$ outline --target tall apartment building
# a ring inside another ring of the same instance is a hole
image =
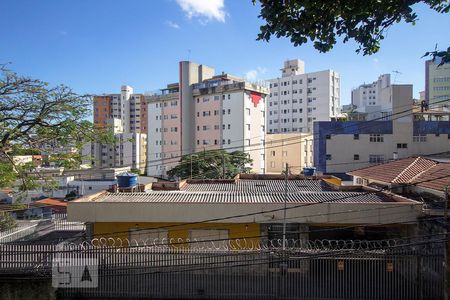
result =
[[[225,149],[230,151],[241,150],[248,153],[253,160],[252,170],[257,173],[264,172],[265,97],[268,93],[268,89],[246,82],[242,79],[226,74],[216,75],[213,68],[187,61],[182,61],[179,65],[180,83],[170,84],[157,95],[147,96],[149,111],[149,124],[147,174],[157,176],[165,176],[172,167],[178,164],[181,155],[189,154],[204,150]]]
[[[312,131],[314,121],[328,121],[336,117],[340,114],[340,77],[338,73],[332,70],[328,70],[316,72],[305,73],[304,62],[297,59],[285,61],[282,70],[282,77],[269,80],[270,86],[270,92],[267,105],[267,123],[268,133],[277,133],[300,132],[307,133]]]
[[[121,86],[121,94],[114,94],[95,96],[93,100],[94,112],[94,124],[99,127],[108,128],[114,134],[115,140],[115,144],[111,145],[98,143],[91,143],[83,147],[83,155],[91,158],[91,165],[98,167],[120,167],[129,166],[142,172],[145,171],[147,145],[148,117],[147,104],[143,94],[134,94],[133,89],[129,86]]]
[[[392,94],[390,74],[381,74],[376,81],[368,84],[363,84],[352,90],[351,97],[351,102],[356,111],[363,114],[367,114],[367,119],[369,120],[389,114],[392,112]]]
[[[448,63],[438,66],[440,62],[440,58],[435,61],[429,60],[425,62],[425,100],[432,104],[433,102],[440,101],[447,99],[450,99],[450,63]],[[450,107],[448,103],[443,105],[441,104],[438,108],[444,109],[448,111]]]

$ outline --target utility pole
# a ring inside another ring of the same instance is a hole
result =
[[[444,191],[444,220],[445,228],[444,226],[445,233],[444,235],[445,239],[444,246],[445,244],[444,259],[444,299],[449,299],[450,289],[449,283],[450,269],[449,271],[450,257],[450,244],[448,240],[448,209],[449,193],[450,191],[449,186],[445,186]]]
[[[225,156],[223,151],[222,153],[222,178],[225,179],[225,172],[226,174],[225,170],[226,172],[225,163]]]
[[[289,170],[288,163],[286,163],[285,168],[285,182],[284,201],[283,222],[283,250],[286,250],[286,215],[287,203],[288,185],[288,172]]]
[[[190,155],[190,179],[192,179],[192,173],[193,169],[192,162],[192,152]]]

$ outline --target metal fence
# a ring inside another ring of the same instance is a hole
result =
[[[0,233],[0,243],[7,243],[11,242],[16,241],[32,234],[36,231],[37,223],[33,224],[29,223],[27,224],[21,224],[14,228],[1,232]]]
[[[4,244],[0,245],[0,275],[23,274],[50,278],[52,262],[55,258],[84,260],[94,258],[98,260],[98,288],[67,288],[57,290],[61,295],[91,298],[109,298],[223,299],[443,299],[444,277],[443,256],[444,250],[443,245],[428,241],[421,244],[405,242],[390,246],[364,248],[358,247],[291,248],[285,252],[275,248],[241,251],[231,251],[220,249],[213,250],[206,248],[166,248],[146,246],[113,247],[107,246],[95,246],[91,243],[76,245],[20,245]]]
[[[85,231],[86,229],[86,225],[82,222],[73,222],[67,221],[67,214],[55,214],[52,216],[52,220],[55,226],[55,230],[58,231]]]
[[[0,244],[5,243],[9,243],[18,241],[25,240],[32,238],[37,234],[47,234],[53,231],[86,231],[86,225],[81,222],[71,222],[67,221],[67,214],[54,214],[51,219],[47,219],[35,220],[28,222],[24,223],[20,223],[15,227],[5,231],[0,232]]]

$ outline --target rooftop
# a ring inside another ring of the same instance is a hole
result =
[[[123,193],[102,193],[92,196],[79,199],[78,202],[127,202],[174,203],[243,203],[247,204],[258,203],[284,203],[285,182],[280,175],[254,175],[255,179],[251,179],[252,176],[245,175],[242,179],[238,178],[230,180],[190,180],[179,182],[162,182],[154,183],[151,190],[145,192]],[[317,203],[331,201],[338,203],[365,203],[402,202],[407,200],[371,189],[364,189],[358,186],[348,187],[341,187],[327,181],[334,178],[305,179],[298,176],[293,176],[287,182],[287,203]]]
[[[450,163],[443,160],[437,160],[421,157],[411,157],[408,158],[396,160],[382,164],[355,170],[348,173],[350,175],[364,178],[389,184],[413,184],[417,186],[424,187],[438,191],[443,191],[445,186],[450,185]]]
[[[150,203],[200,203],[204,204],[211,203],[249,204],[266,203],[284,203],[284,193],[280,192],[276,193],[265,193],[245,191],[237,192],[230,192],[204,191],[198,192],[176,191],[152,191],[141,193],[104,193],[85,201],[91,202],[116,203],[130,202],[135,203],[145,202]],[[345,203],[372,203],[397,202],[386,194],[382,193],[338,192],[319,192],[289,192],[287,195],[287,203],[318,203],[322,202]]]

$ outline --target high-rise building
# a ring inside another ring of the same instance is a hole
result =
[[[265,97],[268,93],[268,89],[257,85],[251,84],[240,78],[228,74],[214,75],[214,69],[208,66],[196,64],[192,62],[184,61],[179,64],[180,83],[168,84],[159,94],[146,97],[149,109],[149,121],[147,175],[165,176],[169,170],[179,162],[180,156],[205,150],[224,149],[231,151],[241,150],[247,153],[253,159],[252,168],[255,173],[264,172],[264,147],[265,121]]]
[[[282,77],[269,80],[270,84],[270,92],[267,105],[267,123],[268,133],[279,133],[300,132],[307,133],[312,131],[314,121],[328,121],[340,115],[340,76],[336,71],[330,70],[308,73],[304,73],[304,62],[297,59],[285,61],[282,70]]]
[[[412,93],[412,85],[404,84],[391,84],[390,74],[383,74],[378,77],[377,81],[367,84],[363,84],[352,90],[352,105],[355,111],[359,116],[358,120],[364,120],[368,121],[376,119],[379,120],[390,120],[394,109],[394,103],[404,102],[404,99],[398,99],[398,97],[402,97],[407,94]],[[407,99],[412,106],[413,101],[412,97]],[[397,91],[407,91],[404,93],[400,93]]]
[[[91,165],[97,167],[121,167],[128,166],[141,172],[145,171],[147,144],[147,131],[148,117],[147,104],[143,94],[134,94],[133,89],[129,86],[122,86],[120,94],[111,94],[98,96],[94,96],[93,102],[94,110],[94,125],[111,130],[115,138],[115,143],[111,144],[91,143],[84,146],[83,151],[83,155],[89,158]]]
[[[371,83],[367,84],[363,84],[356,88],[352,89],[351,100],[353,106],[356,112],[361,113],[368,114],[368,119],[372,119],[381,116],[382,111],[385,112],[392,112],[392,103],[391,94],[389,91],[391,84],[390,74],[381,74],[377,80]],[[380,115],[375,115],[378,113]]]
[[[436,59],[436,61],[429,60],[425,62],[425,100],[431,105],[437,101],[441,101],[446,99],[450,99],[450,63],[446,63],[440,66],[439,67],[440,59]],[[444,103],[437,106],[432,106],[433,109],[443,109],[449,111],[450,107],[448,103]]]

